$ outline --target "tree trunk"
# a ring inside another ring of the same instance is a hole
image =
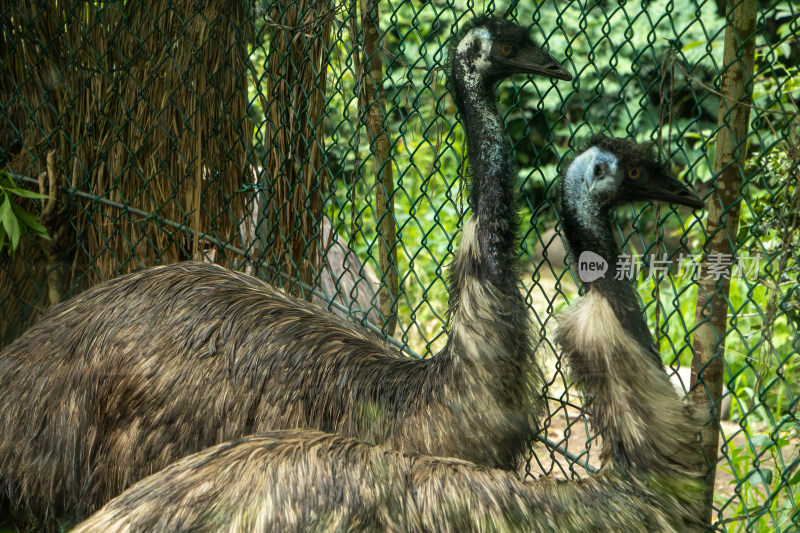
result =
[[[734,9],[729,5],[729,24],[726,29],[721,94],[714,171],[716,178],[716,188],[708,208],[707,239],[701,272],[698,288],[696,310],[696,329],[694,335],[694,358],[692,366],[692,386],[691,399],[697,414],[705,423],[702,434],[703,449],[709,466],[706,479],[708,502],[706,519],[711,523],[715,474],[718,450],[720,410],[723,382],[724,358],[730,279],[724,276],[716,280],[707,274],[710,257],[726,257],[732,260],[736,247],[741,197],[749,120],[754,62],[756,0],[742,0]]]
[[[363,42],[362,105],[366,110],[366,122],[375,169],[375,199],[378,228],[379,263],[381,271],[381,286],[379,290],[380,309],[383,321],[383,334],[393,335],[397,324],[396,304],[398,296],[397,241],[394,214],[394,198],[393,163],[391,157],[391,140],[389,136],[384,93],[382,85],[384,77],[381,55],[381,35],[379,25],[379,2],[372,0],[362,0],[360,5]]]

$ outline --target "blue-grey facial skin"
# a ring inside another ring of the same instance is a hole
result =
[[[575,214],[581,227],[591,232],[600,216],[599,210],[611,203],[624,177],[622,168],[616,156],[597,147],[591,147],[575,159],[570,166],[564,178],[564,192],[570,196],[573,205],[577,208]]]
[[[610,203],[624,177],[621,166],[618,162],[617,157],[596,147],[592,147],[578,157],[569,170],[579,175],[572,179],[582,179],[587,186],[587,191],[595,203],[605,204]]]

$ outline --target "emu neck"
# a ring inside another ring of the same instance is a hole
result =
[[[631,281],[615,279],[617,249],[607,208],[583,205],[569,196],[569,188],[565,187],[562,199],[562,221],[574,261],[579,261],[580,253],[588,251],[598,255],[609,264],[605,277],[585,284],[586,294],[560,317],[556,339],[563,349],[577,382],[584,387],[594,426],[602,437],[601,460],[628,471],[633,467],[642,472],[672,480],[679,492],[676,496],[688,496],[691,501],[699,494],[694,478],[703,460],[695,436],[697,425],[683,410],[683,404],[663,370],[660,355],[654,345]]]
[[[511,164],[511,155],[502,117],[497,108],[494,87],[488,86],[478,78],[467,75],[455,82],[456,98],[464,121],[468,152],[469,168],[471,176],[469,198],[477,248],[471,262],[475,275],[506,294],[517,290],[516,249],[518,228],[517,217],[517,175]]]
[[[535,358],[535,340],[527,307],[521,293],[516,263],[517,229],[516,175],[510,162],[509,146],[501,117],[496,106],[494,87],[485,84],[474,75],[466,74],[457,61],[453,73],[453,95],[460,109],[465,128],[471,177],[469,200],[473,215],[463,228],[461,243],[449,271],[449,305],[448,313],[451,330],[445,358],[460,360],[456,368],[467,376],[474,393],[484,395],[491,389],[521,412],[536,413],[542,407],[537,400],[545,380]]]
[[[661,363],[631,280],[619,274],[627,269],[622,265],[621,272],[617,272],[619,249],[613,235],[610,208],[582,202],[573,206],[570,198],[562,198],[562,222],[571,252],[573,262],[580,268],[580,258],[582,253],[591,252],[601,257],[607,266],[606,274],[597,280],[584,282],[586,292],[595,292],[607,300],[619,321],[629,335],[652,353],[660,367]]]

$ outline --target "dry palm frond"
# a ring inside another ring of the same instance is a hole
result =
[[[270,46],[266,77],[267,93],[270,97],[266,114],[266,160],[260,183],[267,193],[259,210],[265,218],[257,230],[262,252],[269,250],[266,261],[305,283],[313,286],[313,273],[319,269],[319,230],[322,213],[322,192],[328,181],[323,159],[322,129],[325,100],[326,76],[333,14],[326,2],[304,0],[295,2],[274,2],[270,10]]]
[[[55,150],[58,172],[78,190],[173,221],[183,222],[188,229],[212,234],[222,241],[241,246],[238,221],[244,218],[245,196],[236,192],[242,189],[253,128],[247,117],[246,80],[246,4],[221,0],[204,1],[202,10],[195,1],[148,0],[97,4],[81,2],[20,2],[2,12],[0,98],[7,111],[13,96],[24,120],[12,124],[6,111],[1,127],[19,131],[25,148],[11,167],[15,173],[35,177],[45,170],[48,151]],[[77,207],[72,225],[78,240],[66,261],[77,268],[72,277],[85,285],[145,266],[201,256],[203,246],[192,231],[177,231],[108,204],[72,197]],[[217,261],[227,263],[223,249]]]

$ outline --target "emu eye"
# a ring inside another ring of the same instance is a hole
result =
[[[500,46],[500,51],[503,55],[508,56],[513,51],[513,47],[509,44],[505,44]]]
[[[641,173],[640,169],[637,167],[633,167],[635,168],[631,168],[628,172],[628,177],[631,179],[637,179],[640,177]]]

